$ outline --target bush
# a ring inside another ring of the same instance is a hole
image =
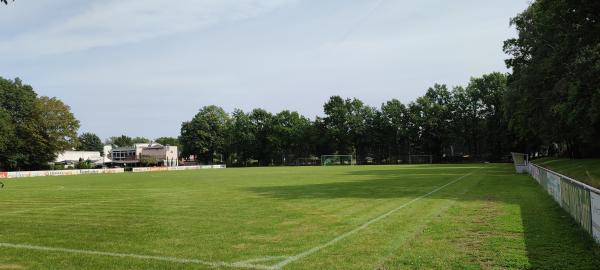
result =
[[[75,169],[91,169],[92,167],[92,165],[90,161],[89,160],[83,161],[81,160],[75,164]]]

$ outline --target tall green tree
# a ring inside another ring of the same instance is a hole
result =
[[[453,138],[449,151],[451,157],[476,155],[478,154],[477,150],[481,141],[479,137],[481,125],[478,112],[478,100],[474,98],[471,94],[474,91],[467,91],[466,87],[458,86],[453,88],[451,102],[449,108],[452,118],[452,127],[450,130],[451,137]]]
[[[277,156],[281,157],[278,163],[283,164],[291,162],[296,158],[300,157],[307,156],[310,148],[308,144],[308,136],[307,132],[310,127],[310,120],[304,117],[297,112],[293,112],[285,110],[273,116],[272,127],[272,140]]]
[[[379,133],[379,128],[377,125],[377,121],[379,114],[374,107],[366,106],[361,100],[353,99],[347,102],[348,104],[350,118],[349,119],[350,136],[352,144],[353,151],[356,156],[356,159],[365,162],[366,160],[375,158],[373,155],[377,146],[374,144],[377,144],[376,140]]]
[[[41,97],[39,99],[31,86],[23,84],[20,79],[10,80],[0,78],[0,121],[5,123],[4,127],[0,129],[3,136],[0,141],[8,142],[3,144],[4,150],[0,152],[0,167],[12,170],[45,168],[55,157],[58,152],[73,148],[76,144],[77,137],[76,132],[79,127],[79,123],[70,111],[70,108],[61,101],[55,98]]]
[[[344,154],[352,153],[352,139],[350,134],[349,119],[349,111],[346,100],[339,96],[332,96],[324,105],[324,112],[326,116],[323,119],[323,123],[327,132],[328,138],[335,153]]]
[[[598,75],[600,71],[600,1],[550,0],[536,0],[524,11],[511,20],[511,24],[515,26],[519,34],[517,38],[507,40],[504,45],[504,51],[512,57],[505,62],[512,72],[509,78],[509,87],[505,97],[506,105],[505,114],[511,128],[531,152],[559,146],[557,150],[574,157],[597,156],[600,151],[600,79]]]
[[[446,85],[435,84],[433,87],[429,88],[424,96],[418,98],[415,102],[410,104],[412,115],[411,121],[413,121],[414,129],[408,132],[415,134],[418,143],[410,150],[412,154],[429,154],[437,156],[442,156],[450,145],[451,138],[450,134],[451,120],[450,107],[451,95]]]
[[[507,90],[507,75],[499,72],[486,74],[478,78],[471,78],[466,90],[468,96],[473,119],[472,132],[476,132],[472,135],[473,141],[478,142],[475,154],[479,156],[487,156],[489,160],[498,160],[510,151],[514,141],[512,133],[508,130],[508,123],[505,117],[505,111],[504,96]]]
[[[57,98],[43,96],[36,99],[35,106],[37,115],[38,127],[42,128],[43,134],[47,142],[48,151],[55,153],[66,150],[75,148],[77,145],[77,132],[80,126],[79,122],[71,112],[70,107]]]
[[[310,126],[308,132],[308,142],[310,143],[310,147],[313,152],[309,154],[305,155],[305,157],[310,157],[312,153],[314,156],[319,157],[322,155],[335,153],[337,147],[334,142],[331,138],[330,133],[331,133],[328,129],[324,119],[320,117],[316,117]]]
[[[3,108],[0,108],[0,169],[4,168],[1,161],[6,159],[5,155],[10,154],[8,152],[10,145],[11,147],[11,142],[14,142],[15,138],[14,128],[9,115]]]
[[[242,110],[236,109],[232,114],[231,120],[227,128],[227,144],[226,148],[232,163],[236,165],[246,166],[248,162],[254,155],[255,129],[249,115]]]
[[[275,137],[273,134],[273,115],[269,112],[260,108],[250,111],[249,117],[252,124],[252,129],[254,134],[253,151],[253,157],[258,161],[259,165],[268,165],[273,164],[276,153]]]
[[[140,136],[132,138],[132,144],[151,143],[150,139],[143,137],[138,137]]]
[[[175,146],[179,147],[180,145],[178,138],[172,137],[160,137],[156,139],[155,138],[155,142],[160,144],[163,145]]]
[[[212,163],[217,152],[222,153],[225,147],[225,137],[229,119],[229,115],[221,108],[217,106],[211,105],[202,108],[194,117],[191,121],[182,123],[180,141],[183,148],[183,155],[186,156],[194,155],[202,159],[207,163]]]
[[[387,144],[390,155],[388,159],[393,157],[393,163],[404,159],[404,155],[408,152],[410,140],[409,125],[410,121],[407,108],[403,103],[396,99],[393,99],[381,105],[381,111],[382,127],[381,129],[382,143]]]
[[[23,85],[20,79],[8,80],[0,77],[0,106],[3,110],[5,115],[5,120],[7,114],[10,122],[6,127],[6,132],[10,137],[3,139],[10,142],[5,147],[5,151],[0,152],[0,165],[6,169],[12,170],[29,168],[32,164],[31,160],[36,158],[28,145],[30,141],[40,138],[37,134],[39,130],[36,128],[34,104],[37,96],[32,87],[28,85]]]
[[[105,142],[108,144],[110,144],[119,147],[124,147],[131,146],[133,145],[133,141],[131,137],[124,135],[120,135],[122,136],[117,136],[111,137]]]
[[[77,150],[82,151],[93,151],[102,152],[103,150],[103,144],[101,140],[96,134],[87,132],[86,133],[82,133],[78,138],[78,143]]]

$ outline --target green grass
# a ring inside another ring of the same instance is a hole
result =
[[[258,168],[38,178],[5,181],[6,187],[0,191],[0,269],[234,269],[238,266],[270,267],[279,266],[283,269],[597,269],[600,264],[600,248],[528,175],[514,175],[512,165],[485,165],[363,166],[346,167]],[[247,264],[236,263],[251,260]]]
[[[600,188],[600,159],[567,159],[545,158],[533,160],[534,163],[580,181],[597,188]]]

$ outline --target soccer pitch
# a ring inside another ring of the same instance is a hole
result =
[[[408,269],[490,269],[505,268],[528,269],[596,269],[600,263],[600,248],[528,175],[516,175],[512,166],[507,164],[468,164],[464,165],[436,165],[250,168],[151,173],[34,178],[5,181],[6,187],[0,191],[0,269]]]

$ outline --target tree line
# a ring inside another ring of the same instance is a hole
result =
[[[514,143],[514,138],[507,127],[503,99],[507,86],[507,75],[500,73],[491,73],[478,78],[472,78],[468,86],[449,89],[446,85],[436,84],[427,90],[426,94],[413,102],[405,104],[396,99],[389,100],[377,108],[365,104],[360,99],[332,96],[323,106],[324,116],[312,120],[296,112],[285,110],[278,113],[272,113],[260,108],[247,112],[237,109],[230,113],[217,106],[204,106],[192,120],[182,123],[180,140],[184,156],[194,155],[205,163],[222,162],[237,166],[258,165],[291,165],[327,154],[353,154],[359,163],[389,164],[406,162],[409,155],[425,154],[433,156],[438,161],[482,160],[499,161],[505,159]]]
[[[472,79],[467,87],[456,87],[449,91],[445,85],[433,85],[422,98],[405,105],[397,100],[391,100],[376,108],[364,105],[360,100],[333,96],[324,105],[324,116],[311,120],[294,112],[284,111],[274,115],[259,108],[248,112],[237,110],[230,114],[215,106],[204,107],[191,121],[182,124],[181,141],[185,155],[195,155],[210,163],[217,157],[222,161],[237,165],[246,165],[250,160],[259,164],[283,164],[290,160],[325,154],[354,154],[360,162],[391,163],[398,162],[408,154],[432,154],[438,160],[453,160],[460,156],[489,161],[501,160],[511,150],[525,152],[536,155],[557,155],[575,158],[600,157],[600,57],[600,1],[556,0],[535,0],[527,9],[509,21],[518,30],[518,37],[504,41],[503,51],[509,55],[506,64],[511,71],[507,74],[494,73]]]

